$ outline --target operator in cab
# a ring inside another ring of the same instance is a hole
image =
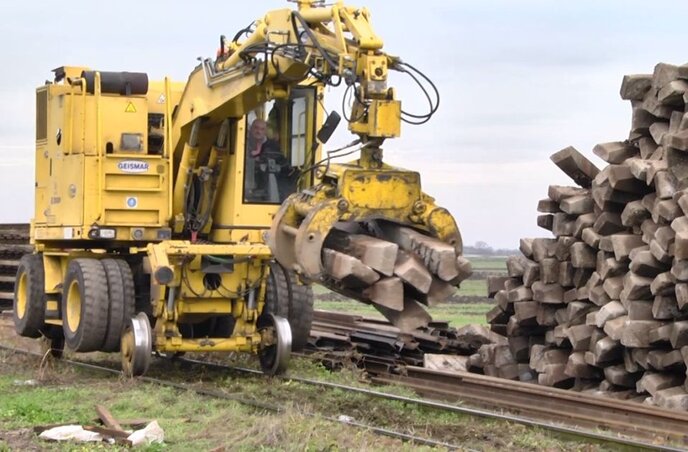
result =
[[[285,184],[285,178],[289,179],[290,168],[287,160],[281,149],[277,127],[271,126],[265,119],[257,118],[251,122],[248,132],[246,142],[246,190],[245,197],[248,202],[280,203],[291,193]]]

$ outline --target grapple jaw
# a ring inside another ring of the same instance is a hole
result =
[[[371,304],[403,331],[427,325],[431,318],[418,302],[430,306],[449,298],[458,284],[471,274],[470,264],[462,255],[461,235],[454,219],[448,211],[434,204],[434,199],[421,192],[419,173],[393,168],[365,169],[352,165],[338,165],[320,185],[290,196],[282,205],[272,223],[268,243],[276,259],[285,267],[293,270],[306,280],[322,284],[332,290],[365,303]]]

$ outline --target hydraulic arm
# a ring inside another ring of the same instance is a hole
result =
[[[438,108],[439,97],[433,83],[416,69],[383,51],[383,42],[372,30],[368,9],[342,5],[321,6],[319,1],[298,1],[298,10],[274,10],[228,41],[222,37],[217,60],[203,62],[205,84],[246,83],[247,96],[242,106],[249,109],[262,100],[283,95],[296,83],[308,77],[312,84],[336,86],[343,83],[353,102],[347,121],[349,130],[358,137],[345,152],[360,152],[360,158],[346,164],[330,163],[334,153],[300,170],[313,183],[287,199],[274,217],[267,242],[279,262],[308,280],[318,282],[347,295],[373,304],[399,326],[420,326],[430,319],[414,306],[417,300],[429,305],[447,296],[458,283],[470,275],[470,264],[461,256],[462,242],[456,222],[446,209],[437,206],[432,198],[421,191],[419,173],[388,166],[383,161],[383,141],[400,136],[401,122],[424,123]],[[420,86],[429,102],[429,112],[423,116],[405,112],[387,81],[390,69],[408,73]],[[372,267],[364,256],[385,245],[372,239],[391,242],[399,249],[387,254],[384,272]],[[334,229],[336,235],[349,235],[345,245],[330,238]],[[339,254],[358,247],[354,262]],[[356,243],[366,241],[366,246],[351,245],[352,238]],[[237,73],[251,76],[251,84]],[[342,270],[353,265],[357,270]]]

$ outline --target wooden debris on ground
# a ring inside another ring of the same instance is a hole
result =
[[[93,422],[103,424],[82,426],[77,423],[66,423],[34,427],[34,432],[38,434],[41,439],[52,441],[105,442],[130,447],[154,442],[161,443],[164,438],[164,433],[156,421],[151,421],[143,419],[125,420],[117,420],[104,405],[95,405],[98,416]],[[137,430],[124,430],[122,425],[137,427]]]

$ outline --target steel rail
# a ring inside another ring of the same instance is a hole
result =
[[[347,418],[341,418],[329,416],[324,416],[314,413],[299,411],[301,415],[367,430],[375,434],[395,438],[407,442],[420,445],[445,448],[449,450],[470,450],[459,446],[427,438],[420,437],[389,429],[374,426],[354,421]],[[156,385],[170,387],[177,389],[196,393],[203,396],[234,401],[241,404],[268,411],[281,413],[287,410],[283,407],[245,398],[232,394],[228,394],[218,390],[193,386],[181,383],[150,377],[137,377],[137,380]],[[108,367],[86,362],[62,358],[58,361],[77,367],[108,373],[114,375],[122,376],[122,371]],[[0,349],[16,353],[42,358],[43,354],[0,344]],[[255,371],[256,374],[265,375],[261,372]]]
[[[513,422],[528,426],[541,428],[560,433],[623,446],[650,450],[683,451],[683,448],[647,442],[645,437],[641,440],[626,437],[622,437],[593,430],[601,424],[603,420],[599,419],[597,425],[588,425],[584,428],[576,428],[565,425],[513,414],[449,404],[434,400],[422,399],[391,394],[371,389],[361,388],[299,377],[282,376],[277,378],[305,384],[343,390],[349,392],[358,393],[378,398],[389,400],[468,415]],[[186,358],[177,357],[176,359],[182,362],[250,374],[263,374],[258,370]],[[372,377],[374,383],[377,378],[382,383],[399,385],[412,389],[418,389],[414,385],[408,384],[401,378],[393,378],[385,379],[378,377]],[[501,409],[505,408],[500,402],[501,395],[492,395],[492,406]],[[436,399],[440,396],[448,395],[445,391],[439,390],[431,394]],[[558,391],[570,395],[567,391],[559,390],[551,391],[555,388],[544,387],[549,394]],[[502,384],[506,387],[515,382],[501,380]],[[532,385],[527,385],[536,392],[540,386]],[[633,404],[627,402],[623,405],[638,408]],[[671,415],[677,414],[667,411]],[[450,392],[449,395],[457,395]],[[520,408],[524,411],[525,406]],[[560,410],[566,408],[562,406]]]
[[[409,366],[406,370],[407,376],[375,376],[381,383],[390,380],[403,380],[404,384],[416,387],[420,390],[441,393],[479,402],[489,402],[499,398],[499,405],[542,415],[546,417],[556,417],[593,426],[601,426],[636,436],[641,435],[650,440],[658,439],[675,441],[688,445],[688,413],[660,408],[622,400],[600,397],[594,395],[519,382],[507,381],[503,379],[465,372],[444,372]]]

